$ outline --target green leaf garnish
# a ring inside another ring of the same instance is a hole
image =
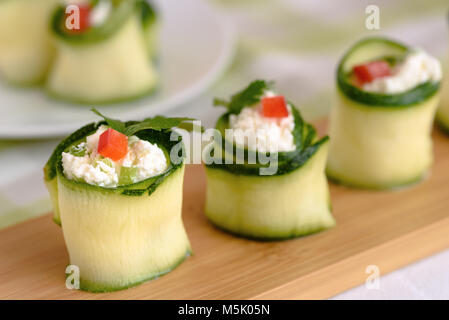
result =
[[[123,133],[128,136],[133,135],[138,132],[146,129],[150,129],[158,131],[166,130],[170,129],[174,127],[179,127],[184,124],[189,123],[195,119],[185,117],[181,118],[168,118],[161,116],[157,116],[152,118],[148,118],[138,123],[129,126],[124,129]]]
[[[269,89],[272,83],[262,80],[256,80],[251,83],[243,90],[237,93],[232,96],[230,101],[226,101],[222,99],[214,98],[214,106],[223,106],[227,108],[231,114],[239,114],[243,108],[254,105],[259,102],[265,91]]]
[[[92,111],[96,114],[101,117],[105,120],[109,127],[115,130],[123,133],[126,127],[125,123],[119,120],[109,118],[100,113],[97,109],[93,108],[90,110]]]
[[[162,116],[156,116],[151,118],[147,118],[140,122],[134,123],[128,125],[125,123],[119,120],[109,118],[100,113],[99,111],[94,108],[90,109],[105,120],[109,127],[126,135],[129,136],[135,135],[138,132],[149,129],[159,131],[163,131],[168,130],[175,127],[182,128],[190,131],[193,130],[193,123],[191,122],[196,119],[184,117],[177,117],[169,118]]]

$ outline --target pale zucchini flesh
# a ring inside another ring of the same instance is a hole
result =
[[[331,214],[329,193],[328,186],[324,171],[328,148],[328,141],[323,143],[312,157],[302,166],[290,172],[281,175],[267,176],[241,175],[217,168],[206,167],[207,180],[206,215],[213,224],[231,233],[245,237],[266,240],[285,239],[305,235],[332,227],[336,224]]]
[[[52,43],[49,28],[49,22],[51,13],[58,0],[4,0],[0,2],[0,74],[5,80],[5,81],[14,85],[24,86],[37,84],[43,81],[49,68],[55,53],[54,47]]]
[[[431,133],[432,125],[439,98],[438,93],[417,105],[405,108],[371,107],[358,103],[348,98],[338,90],[331,113],[329,134],[331,138],[327,172],[329,177],[341,183],[356,187],[380,189],[396,188],[416,182],[426,176],[432,164],[433,159]]]
[[[85,44],[74,44],[57,38],[58,55],[49,75],[46,86],[50,95],[79,103],[94,103],[99,104],[130,99],[142,96],[151,92],[157,84],[158,78],[147,49],[147,44],[138,14],[132,15],[116,33],[104,40]]]
[[[114,291],[127,288],[169,272],[190,254],[191,250],[181,217],[183,176],[184,176],[184,166],[176,170],[159,185],[151,195],[131,196],[88,187],[84,184],[71,181],[58,174],[58,200],[63,232],[70,259],[70,264],[78,266],[80,271],[80,283],[81,289],[94,292]]]
[[[61,225],[61,223],[59,211],[59,205],[58,188],[58,184],[56,176],[55,178],[54,178],[50,180],[44,180],[45,184],[50,196],[50,199],[52,204],[53,212],[53,220],[57,225]]]

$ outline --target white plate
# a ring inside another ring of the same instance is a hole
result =
[[[98,110],[104,111],[107,115],[125,120],[137,119],[157,114],[161,114],[190,100],[206,90],[220,75],[232,58],[234,46],[234,34],[232,26],[220,13],[216,11],[203,0],[156,0],[156,4],[162,17],[159,65],[161,80],[160,88],[153,95],[136,101],[99,107]],[[99,119],[90,111],[90,107],[70,104],[48,98],[39,88],[33,89],[14,88],[1,84],[0,89],[0,138],[37,138],[66,135],[85,124]]]

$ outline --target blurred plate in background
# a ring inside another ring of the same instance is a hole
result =
[[[229,63],[233,54],[234,42],[234,34],[232,26],[223,16],[203,0],[156,0],[156,4],[160,14],[162,23],[160,37],[159,69],[161,80],[160,86],[154,94],[142,99],[108,106],[99,106],[99,110],[104,111],[107,115],[125,120],[136,119],[157,114],[162,114],[168,110],[177,107],[204,92],[221,74]],[[0,138],[39,138],[66,135],[87,123],[98,119],[89,111],[91,106],[77,105],[57,101],[47,97],[41,88],[28,89],[16,88],[0,84]]]

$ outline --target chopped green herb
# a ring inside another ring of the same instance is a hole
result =
[[[71,155],[79,157],[84,157],[86,153],[86,148],[85,144],[78,144],[80,145],[75,145],[71,146],[69,150],[68,151]]]
[[[137,179],[137,175],[138,169],[137,167],[128,167],[122,166],[120,170],[119,182],[119,185],[127,185],[135,183]]]
[[[104,158],[97,161],[98,162],[102,162],[106,165],[112,168],[114,165],[111,159],[107,158]]]
[[[265,92],[267,90],[271,87],[271,83],[263,80],[256,80],[251,83],[243,90],[237,93],[232,96],[230,101],[226,101],[222,99],[214,98],[214,106],[223,106],[227,108],[230,113],[235,114],[239,114],[243,108],[254,105],[254,104],[258,103]]]

